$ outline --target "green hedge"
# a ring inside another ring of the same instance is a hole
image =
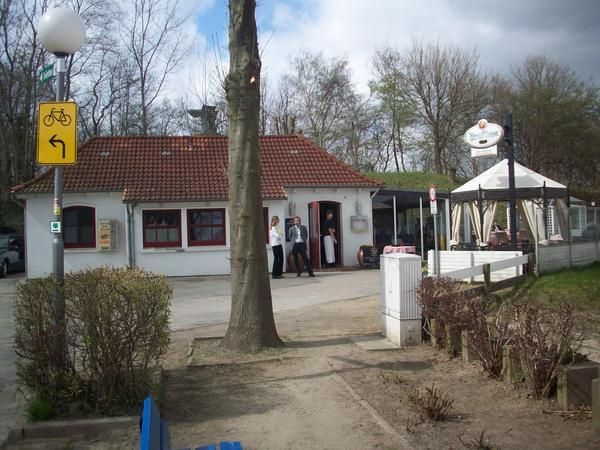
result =
[[[100,268],[66,275],[63,287],[58,287],[52,277],[28,280],[17,287],[15,310],[15,345],[18,356],[17,374],[31,401],[48,403],[56,411],[60,413],[71,408],[73,404],[80,404],[91,410],[104,414],[120,414],[134,411],[150,388],[150,373],[169,346],[169,323],[172,288],[164,277],[134,269]],[[64,364],[59,364],[55,344],[58,333],[54,320],[52,305],[52,293],[59,288],[65,298],[66,355]]]

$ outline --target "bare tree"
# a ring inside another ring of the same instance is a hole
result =
[[[479,113],[488,103],[487,82],[486,78],[480,74],[478,66],[478,56],[473,52],[467,52],[457,47],[443,46],[439,43],[427,44],[414,41],[410,49],[401,58],[400,89],[402,100],[417,113],[429,136],[432,147],[433,159],[433,168],[436,173],[447,173],[453,164],[449,157],[451,144],[455,143],[464,132],[467,125],[474,123]]]
[[[313,54],[305,52],[293,59],[294,73],[283,77],[281,81],[284,90],[289,88],[292,98],[293,115],[297,118],[297,127],[301,129],[319,146],[335,154],[343,152],[340,139],[343,117],[349,101],[353,100],[354,94],[351,83],[347,60],[334,58],[327,61],[322,54]]]
[[[8,191],[11,186],[30,179],[35,174],[35,116],[36,106],[42,95],[51,93],[51,87],[47,85],[41,88],[38,86],[37,71],[43,64],[47,56],[42,50],[37,38],[36,17],[42,12],[43,2],[23,2],[11,0],[6,0],[0,3],[0,124],[0,139],[0,203],[8,199]]]
[[[510,101],[514,118],[516,151],[518,159],[532,169],[560,179],[565,182],[580,185],[592,183],[600,178],[600,164],[596,155],[600,139],[600,105],[598,97],[598,88],[582,81],[568,68],[555,63],[545,56],[531,56],[512,70],[512,78],[508,84],[512,86]],[[501,110],[501,104],[496,109]]]
[[[136,75],[133,82],[138,91],[139,97],[139,134],[146,135],[151,133],[153,116],[152,108],[163,89],[167,77],[174,72],[179,64],[186,55],[188,50],[185,39],[185,34],[181,33],[181,28],[185,20],[185,15],[178,13],[180,9],[179,0],[168,2],[164,0],[136,0],[133,6],[133,13],[131,17],[125,16],[121,25],[123,42],[130,56],[136,71]]]
[[[396,50],[389,47],[376,52],[372,60],[372,66],[376,78],[370,84],[371,90],[379,101],[380,113],[380,120],[384,121],[387,134],[382,149],[393,156],[396,171],[406,170],[405,156],[418,118],[413,105],[408,103],[403,97],[401,79],[401,54]]]
[[[258,48],[255,14],[256,0],[229,0],[229,43],[230,65],[226,83],[229,123],[228,139],[229,161],[228,175],[229,187],[230,240],[232,304],[230,321],[223,343],[225,348],[242,351],[256,351],[263,347],[271,347],[282,345],[275,327],[268,273],[266,249],[264,243],[262,212],[261,173],[258,138],[260,101],[261,63]]]

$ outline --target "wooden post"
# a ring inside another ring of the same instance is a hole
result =
[[[600,426],[600,378],[592,380],[592,421],[596,426]]]
[[[529,253],[528,256],[528,266],[530,275],[532,273],[536,275],[537,276],[539,275],[537,270],[536,263],[536,254],[534,253]]]
[[[483,266],[484,286],[484,290],[487,295],[491,292],[491,277],[490,264],[484,264]]]

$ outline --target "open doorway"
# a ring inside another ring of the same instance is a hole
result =
[[[312,264],[314,268],[321,268],[326,266],[326,262],[325,249],[323,239],[326,233],[324,227],[328,211],[331,211],[333,215],[332,221],[336,231],[336,237],[337,243],[334,247],[335,261],[335,266],[343,266],[343,261],[342,245],[343,240],[341,222],[341,206],[339,202],[323,201],[316,201],[309,204],[309,224],[310,246],[310,256]]]

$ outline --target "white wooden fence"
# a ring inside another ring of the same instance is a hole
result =
[[[439,260],[440,270],[436,271],[435,264],[436,259],[434,250],[430,250],[428,254],[428,270],[429,274],[439,273],[441,275],[448,276],[447,273],[465,269],[479,267],[471,277],[465,277],[468,281],[483,282],[483,276],[481,270],[482,265],[487,263],[494,264],[512,258],[522,256],[522,251],[440,251],[438,256]],[[500,281],[518,276],[523,273],[521,265],[528,262],[526,257],[524,263],[508,265],[504,267],[493,265],[497,268],[492,272],[490,281],[495,282]]]

